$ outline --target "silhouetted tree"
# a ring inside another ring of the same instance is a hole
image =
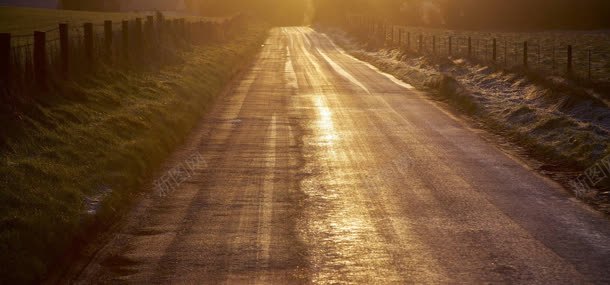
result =
[[[610,27],[610,0],[444,0],[356,0],[352,1],[342,0],[316,0],[318,21],[337,21],[344,18],[346,14],[353,13],[364,14],[389,20],[393,22],[410,25],[441,26],[456,28],[479,29],[579,29],[606,28]]]
[[[315,20],[325,22],[336,22],[343,21],[346,15],[351,13],[364,14],[407,25],[440,26],[455,28],[478,29],[585,29],[610,27],[610,0],[185,0],[188,8],[206,15],[226,15],[241,12],[251,12],[259,15],[278,25],[302,24],[308,1],[312,1],[315,8]],[[118,10],[121,2],[130,0],[62,0],[63,7],[67,9],[90,10]]]

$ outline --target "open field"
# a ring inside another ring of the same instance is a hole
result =
[[[42,31],[57,28],[57,24],[63,22],[69,23],[73,25],[81,25],[86,22],[92,22],[101,23],[105,20],[119,21],[153,14],[152,12],[142,13],[118,13],[96,12],[80,11],[58,10],[48,9],[5,7],[0,6],[0,33],[25,34],[30,34],[37,29]]]
[[[57,24],[63,22],[68,23],[74,26],[80,26],[84,23],[88,22],[97,23],[102,23],[106,20],[117,21],[132,19],[154,14],[154,12],[141,12],[119,13],[62,10],[0,6],[0,33],[11,33],[16,35],[29,34],[36,30],[42,31],[57,28]],[[210,21],[219,18],[209,18],[194,16],[183,15],[171,12],[163,12],[169,18],[184,18],[188,20],[203,20]]]
[[[589,51],[591,63],[591,79],[597,81],[610,82],[610,31],[606,30],[586,31],[554,31],[520,32],[468,31],[403,27],[402,31],[405,45],[407,32],[411,34],[411,47],[417,49],[417,37],[424,34],[424,46],[426,51],[431,52],[433,37],[437,38],[437,50],[439,54],[444,55],[448,54],[448,38],[453,37],[453,54],[464,55],[467,51],[467,38],[471,37],[474,57],[481,60],[492,61],[492,44],[494,37],[497,41],[497,63],[509,67],[517,67],[523,65],[523,43],[528,41],[528,61],[531,68],[545,72],[560,75],[566,74],[567,68],[567,49],[570,44],[573,49],[573,66],[575,75],[582,78],[588,78],[589,62]],[[400,33],[397,28],[396,33]]]
[[[404,26],[395,25],[360,15],[354,15],[347,18],[346,29],[361,38],[381,42],[425,55],[466,57],[485,63],[500,66],[506,69],[523,68],[544,75],[555,75],[573,78],[586,81],[593,84],[601,84],[607,87],[610,83],[610,30],[591,30],[587,31],[569,30],[549,30],[522,32],[483,30],[478,31]]]
[[[175,51],[174,60],[170,63],[143,70],[126,70],[106,66],[75,81],[64,81],[53,84],[31,103],[29,110],[20,114],[14,127],[21,130],[6,140],[0,151],[0,253],[0,283],[34,281],[48,272],[50,265],[70,247],[75,246],[74,238],[86,234],[90,225],[111,223],[173,149],[183,140],[214,98],[237,71],[258,49],[266,33],[264,24],[252,24],[238,36],[223,42],[213,42],[184,51]],[[8,30],[21,32],[67,19],[75,21],[101,21],[105,19],[122,19],[133,14],[114,14],[79,12],[58,12],[29,9],[2,8],[2,27]],[[37,23],[26,28],[26,22]]]
[[[130,21],[133,29],[133,22],[136,18],[140,18],[144,21],[147,16],[155,15],[157,13],[152,11],[146,12],[117,13],[46,9],[13,7],[0,6],[0,33],[11,33],[11,46],[15,48],[15,53],[24,53],[20,49],[33,45],[33,35],[34,31],[39,31],[46,32],[46,39],[50,42],[57,42],[59,38],[59,30],[58,28],[60,23],[67,23],[72,33],[82,35],[83,24],[92,22],[95,33],[103,33],[103,28],[104,21],[108,20],[113,22],[116,30],[120,28],[121,21]],[[167,11],[162,13],[165,19],[183,19],[189,22],[203,21],[206,22],[216,22],[226,18],[218,17],[204,17],[181,14],[176,12]],[[29,51],[31,54],[31,47]]]

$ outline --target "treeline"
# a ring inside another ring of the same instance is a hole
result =
[[[305,18],[306,11],[308,10],[307,5],[308,0],[209,0],[205,1],[199,0],[187,0],[186,4],[189,9],[196,11],[203,15],[215,16],[232,14],[240,12],[245,12],[257,14],[271,22],[277,25],[301,25]]]
[[[447,26],[462,28],[479,28],[490,27],[494,28],[543,29],[593,29],[610,27],[610,0],[604,0],[477,0],[447,0],[443,9],[444,17]]]
[[[119,11],[121,8],[121,1],[125,0],[59,0],[59,7],[63,9],[76,10],[104,11]]]
[[[300,25],[303,23],[308,7],[309,0],[184,0],[184,5],[188,11],[205,16],[223,16],[232,15],[241,12],[253,13],[259,15],[270,22],[277,25]],[[129,7],[134,5],[126,5],[135,0],[60,0],[60,6],[65,9],[81,10],[116,11],[121,10],[121,3],[125,7]],[[174,5],[178,8],[180,0],[137,0],[144,2],[145,6],[156,7],[165,7]]]
[[[597,29],[610,27],[610,0],[315,0],[317,20],[329,22],[341,21],[342,17],[351,13],[371,15],[397,23],[409,25],[472,29]]]
[[[610,0],[185,0],[184,4],[191,12],[211,16],[221,16],[244,12],[257,14],[277,25],[299,25],[313,17],[318,21],[327,22],[338,22],[344,20],[347,14],[365,14],[389,20],[397,24],[469,29],[589,29],[610,28]],[[61,0],[62,6],[68,9],[91,10],[104,10],[108,11],[119,10],[122,3],[134,0]],[[177,4],[179,0],[163,0]]]

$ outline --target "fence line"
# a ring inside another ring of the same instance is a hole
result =
[[[163,59],[169,50],[180,49],[215,41],[222,41],[244,27],[244,16],[237,16],[221,21],[187,21],[183,19],[165,19],[161,13],[156,16],[150,16],[117,22],[107,20],[102,23],[86,23],[76,26],[61,22],[54,28],[47,27],[42,31],[36,31],[29,35],[4,33],[0,33],[0,84],[5,95],[20,94],[24,90],[32,86],[44,86],[52,79],[66,79],[92,71],[100,63],[116,66],[135,66],[149,62],[151,58]]]
[[[584,79],[596,82],[610,83],[610,58],[601,51],[596,51],[590,47],[576,49],[575,45],[546,38],[528,38],[521,40],[515,40],[506,35],[489,35],[489,37],[466,35],[466,32],[444,31],[428,32],[404,26],[392,25],[374,18],[358,15],[347,16],[347,31],[367,41],[389,46],[400,47],[410,51],[432,56],[458,56],[484,63],[511,68],[521,68],[527,70],[573,78]]]

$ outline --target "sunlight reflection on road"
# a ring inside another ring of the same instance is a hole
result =
[[[335,129],[332,115],[332,112],[326,103],[326,100],[323,95],[317,95],[314,99],[314,103],[317,110],[319,116],[319,120],[317,121],[317,125],[321,133],[320,141],[324,143],[332,146],[337,138],[337,132]]]
[[[317,284],[334,284],[338,283],[371,284],[381,281],[392,283],[400,279],[385,248],[383,237],[379,236],[369,211],[368,205],[360,187],[362,183],[360,175],[354,165],[366,164],[367,157],[356,155],[350,151],[357,148],[350,139],[354,133],[360,131],[351,126],[345,125],[345,115],[341,106],[334,105],[340,95],[335,85],[337,81],[331,77],[327,64],[335,63],[334,71],[342,70],[342,76],[353,84],[357,80],[330,59],[326,60],[319,50],[315,49],[307,37],[314,31],[302,27],[301,29],[284,29],[294,54],[302,55],[291,59],[300,77],[300,94],[308,98],[310,114],[314,119],[306,128],[311,131],[305,142],[306,153],[315,154],[306,166],[314,175],[302,181],[301,187],[308,196],[309,208],[302,234],[310,251],[309,256],[312,267],[312,283]],[[362,90],[366,95],[369,91],[363,86]]]

